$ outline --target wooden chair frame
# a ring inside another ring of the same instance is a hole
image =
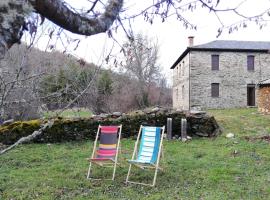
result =
[[[97,178],[92,178],[90,177],[91,173],[92,163],[102,167],[113,167],[113,171],[112,178],[110,179],[104,179],[107,180],[114,180],[115,178],[115,174],[117,165],[119,165],[118,160],[118,155],[120,147],[121,134],[122,130],[122,125],[116,126],[119,128],[118,133],[118,138],[116,152],[115,158],[114,160],[112,159],[101,160],[99,161],[93,160],[96,156],[96,149],[98,141],[99,136],[100,134],[100,130],[102,126],[100,125],[99,124],[95,140],[92,154],[90,159],[88,160],[90,161],[87,175],[87,179],[102,180]]]
[[[158,171],[159,170],[163,170],[159,165],[161,154],[163,157],[163,139],[165,130],[165,126],[161,127],[162,132],[161,135],[159,147],[157,160],[155,164],[134,163],[130,163],[127,176],[126,179],[126,184],[129,183],[137,184],[154,187],[156,183],[156,179]],[[153,180],[152,184],[150,184],[139,182],[129,181],[132,165],[133,165],[142,169],[155,169],[154,177]],[[139,144],[141,135],[142,129],[144,126],[141,125],[139,131],[137,139],[135,143],[135,145],[131,160],[134,160],[138,155],[137,156],[138,144]]]

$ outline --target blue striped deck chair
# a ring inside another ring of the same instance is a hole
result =
[[[133,153],[132,158],[129,162],[129,168],[128,173],[126,179],[126,183],[131,183],[144,185],[151,186],[155,186],[156,182],[157,172],[162,169],[159,165],[161,154],[163,147],[162,148],[163,139],[165,128],[165,126],[161,127],[160,127],[141,126],[138,134],[137,141],[136,141]],[[152,184],[148,184],[139,182],[129,181],[130,173],[131,173],[131,169],[133,165],[138,167],[142,169],[154,169],[155,171],[153,182]],[[140,142],[140,146],[138,150],[138,147],[138,146]],[[140,138],[142,140],[139,142]]]
[[[92,155],[90,159],[89,160],[89,167],[87,177],[87,179],[90,179],[92,163],[102,167],[113,167],[113,172],[112,179],[113,181],[115,177],[116,167],[118,163],[118,152],[120,148],[120,141],[121,135],[122,125],[118,126],[103,126],[99,125],[94,144]],[[98,148],[97,147],[98,140],[100,137]],[[95,178],[96,180],[100,180],[96,178]]]

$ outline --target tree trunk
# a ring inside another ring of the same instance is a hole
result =
[[[40,14],[44,17],[61,27],[71,32],[78,34],[89,36],[104,32],[106,32],[117,18],[121,9],[123,5],[123,0],[110,0],[105,8],[105,11],[97,17],[90,18],[77,13],[69,9],[66,5],[64,1],[60,0],[8,0],[0,3],[0,59],[2,59],[9,48],[15,43],[19,43],[24,30],[26,29],[25,24],[25,17],[34,11]]]
[[[19,0],[15,1],[7,1],[7,3],[0,3],[0,59],[4,59],[3,58],[7,50],[14,44],[19,42],[21,38],[23,32],[24,18],[27,14],[27,13],[31,12],[31,7],[26,5],[25,4],[23,0]]]

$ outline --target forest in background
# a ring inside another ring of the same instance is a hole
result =
[[[7,53],[4,58],[0,63],[0,95],[1,121],[10,119],[19,120],[38,118],[42,116],[44,112],[68,108],[86,108],[95,114],[115,112],[117,111],[122,112],[153,106],[167,106],[171,105],[171,90],[167,85],[166,79],[161,74],[159,70],[154,73],[159,76],[151,79],[151,74],[147,73],[142,77],[139,77],[127,68],[116,73],[112,67],[109,69],[105,69],[92,63],[88,63],[81,59],[56,51],[48,52],[44,52],[34,48],[28,48],[22,44],[20,45],[14,45]],[[130,66],[134,60],[128,58]],[[128,55],[132,55],[130,49]]]

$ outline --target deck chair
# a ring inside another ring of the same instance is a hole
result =
[[[92,164],[95,164],[102,167],[113,167],[113,174],[111,180],[114,180],[115,177],[116,167],[118,163],[117,161],[118,157],[118,153],[120,146],[120,142],[122,127],[122,125],[118,126],[103,126],[99,125],[94,144],[92,155],[90,159],[89,167],[87,175],[87,179],[93,179],[100,180],[96,178],[90,178]],[[98,139],[100,138],[98,149],[97,147]]]
[[[136,141],[132,158],[129,162],[130,163],[128,173],[126,179],[126,183],[131,183],[144,185],[151,186],[155,186],[156,182],[157,172],[162,169],[159,165],[162,149],[163,138],[165,129],[165,126],[161,127],[160,127],[141,126],[138,134],[137,141]],[[133,165],[142,169],[154,169],[155,171],[154,175],[153,182],[152,184],[149,184],[138,182],[129,181],[130,173],[131,173],[131,169]],[[139,152],[137,154],[140,137],[141,137]]]

